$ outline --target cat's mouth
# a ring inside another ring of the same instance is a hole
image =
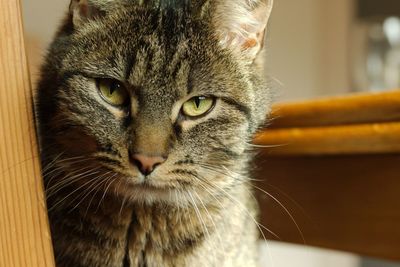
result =
[[[125,181],[125,186],[124,186],[127,190],[131,190],[138,191],[140,190],[148,192],[164,192],[175,189],[173,188],[176,188],[169,183],[167,183],[160,181],[154,177],[152,177],[141,175],[137,175],[139,176],[131,177],[127,177],[123,178]]]
[[[125,177],[124,180],[123,185],[115,187],[115,193],[121,197],[125,199],[129,199],[130,201],[137,202],[153,203],[158,202],[174,202],[178,201],[177,194],[178,189],[168,184],[161,182],[156,182],[155,179],[143,178],[145,179],[137,179],[130,177]]]
[[[175,187],[168,183],[166,183],[158,181],[155,179],[144,178],[144,179],[138,182],[136,181],[132,181],[128,184],[133,187],[144,190],[162,191],[166,191],[175,189]]]

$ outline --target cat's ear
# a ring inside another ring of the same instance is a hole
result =
[[[87,0],[71,0],[70,6],[69,9],[72,19],[73,24],[75,28],[79,28],[84,23],[102,15],[104,13],[101,8],[101,7],[97,2],[99,1]]]
[[[255,62],[254,61],[263,47],[265,34],[269,18],[272,10],[273,0],[231,0],[227,1],[221,1],[216,7],[213,18],[220,44],[224,47],[232,50],[249,63]]]

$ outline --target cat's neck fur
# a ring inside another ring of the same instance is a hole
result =
[[[200,203],[196,206],[179,207],[162,204],[136,204],[126,205],[121,209],[121,203],[106,195],[99,207],[90,206],[90,201],[82,203],[74,209],[70,207],[64,207],[60,210],[50,213],[54,242],[57,247],[55,251],[63,251],[65,255],[57,255],[66,265],[58,267],[77,266],[92,266],[129,267],[144,266],[151,267],[166,266],[254,266],[254,254],[257,248],[253,247],[256,227],[253,221],[255,206],[247,186],[240,185],[229,192],[233,197],[223,198],[211,203]],[[239,203],[235,198],[248,199],[248,203]],[[70,233],[67,235],[63,234],[58,237],[57,233]],[[230,262],[226,259],[235,259],[235,262]],[[81,247],[87,249],[82,252]]]

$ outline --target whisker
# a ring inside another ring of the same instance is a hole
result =
[[[207,240],[211,240],[211,236],[205,223],[202,217],[199,209],[198,208],[197,204],[196,204],[194,199],[193,196],[190,191],[187,191],[187,192],[189,195],[191,200],[197,216],[201,223],[202,227],[205,232],[207,236]],[[214,257],[216,257],[216,250],[214,247]]]
[[[123,208],[124,208],[125,203],[127,199],[128,198],[124,195],[122,203],[119,211],[119,215],[121,216]]]
[[[298,224],[291,213],[289,211],[279,200],[270,193],[257,186],[253,184],[251,186],[257,189],[265,194],[275,201],[280,207],[282,207],[287,214],[291,219],[292,221],[295,225],[301,236],[302,240],[305,246],[306,244],[306,243],[303,232],[301,230]]]
[[[257,144],[247,143],[248,146],[256,148],[274,148],[281,147],[289,145],[289,143],[282,144],[268,145],[263,145]]]
[[[104,201],[105,196],[109,188],[112,184],[114,181],[114,179],[117,175],[117,173],[114,173],[114,174],[105,180],[108,181],[108,183],[99,202],[95,212],[97,212],[102,202],[103,201]]]
[[[83,184],[71,192],[66,196],[60,200],[55,203],[49,210],[50,211],[52,210],[59,205],[63,203],[71,196],[77,192],[78,192],[82,189],[86,187],[88,184],[96,182],[95,180],[90,179]],[[71,203],[76,200],[77,197],[72,200]],[[84,199],[80,200],[83,201],[83,200]],[[80,196],[79,194],[78,197]],[[84,191],[85,193],[85,190]]]
[[[255,218],[250,215],[247,211],[247,210],[243,205],[242,207],[248,214],[248,215],[252,217],[252,218],[255,222],[257,224],[269,233],[279,240],[281,240],[281,239],[278,235],[268,228],[255,220]],[[238,180],[244,183],[246,183],[248,182],[244,179],[237,179],[237,177],[232,176],[228,176],[236,180]],[[220,171],[217,172],[219,173],[226,176],[227,174],[226,172],[229,172],[228,168],[227,170],[226,168],[225,172]],[[216,172],[218,170],[211,168],[208,169]],[[257,201],[251,192],[249,192],[252,197]],[[234,173],[236,176],[240,176],[240,174]],[[214,186],[218,187],[215,183]],[[206,180],[202,179],[204,180],[203,182]]]
[[[81,193],[74,199],[70,202],[73,202],[84,194],[84,195],[81,199],[71,210],[72,211],[81,205],[86,198],[92,194],[92,198],[90,200],[88,205],[87,205],[84,217],[86,217],[86,216],[94,198],[99,190],[100,190],[102,185],[103,185],[109,180],[105,179],[102,179],[107,176],[108,176],[109,172],[106,172],[100,176],[93,179],[93,183],[89,185],[89,187],[85,189],[90,189],[90,191],[84,189],[82,193]],[[95,192],[95,193],[92,192],[96,191]]]
[[[217,236],[219,240],[220,245],[224,252],[224,255],[227,255],[225,250],[225,246],[223,244],[221,236],[213,219],[207,208],[204,203],[201,199],[199,195],[194,191],[193,192],[206,212],[212,223],[215,230],[217,234]]]
[[[257,221],[244,206],[242,203],[232,196],[222,188],[215,184],[212,185],[208,184],[210,186],[214,186],[218,188],[222,192],[230,199],[240,206],[245,213],[250,217],[257,226],[262,236],[265,241],[267,240],[262,230],[263,229],[270,233],[271,234],[275,237],[279,239],[280,239],[278,235],[277,235],[266,227]],[[202,179],[200,179],[204,182],[208,182],[206,180]]]
[[[91,200],[90,199],[89,204],[85,213],[85,217],[86,217],[88,210],[91,205],[92,202],[94,198],[100,190],[101,188],[100,184],[101,185],[106,184],[109,178],[105,178],[105,179],[102,178],[108,176],[111,172],[112,171],[107,171],[107,172],[100,176],[95,179],[98,181],[100,180],[99,185],[97,188],[96,192],[93,194]],[[95,212],[96,214],[97,210],[97,208]]]
[[[268,241],[265,236],[261,228],[261,227],[274,236],[280,240],[281,240],[280,237],[266,227],[256,221],[255,219],[244,206],[244,205],[231,195],[221,188],[219,189],[222,190],[227,197],[239,205],[244,212],[251,218],[256,225],[264,240],[267,246],[267,250],[272,263],[272,266],[275,266],[271,252]],[[212,186],[207,183],[207,181],[201,181],[207,185]]]
[[[298,224],[291,213],[289,211],[279,200],[270,193],[262,189],[251,183],[248,183],[254,188],[259,190],[274,200],[288,215],[292,221],[295,225],[301,236],[303,243],[306,244],[305,238]],[[216,169],[210,168],[208,167],[209,170],[213,171],[217,171]],[[229,170],[225,167],[223,165],[223,168],[225,168],[225,172],[229,172]],[[219,172],[220,174],[224,174],[223,172]],[[276,235],[273,236],[277,237]],[[243,181],[245,181],[244,179]],[[203,166],[204,168],[204,165]]]
[[[260,182],[264,182],[266,186],[270,187],[275,190],[279,192],[278,193],[283,195],[284,196],[296,206],[303,214],[306,217],[311,221],[312,221],[311,217],[309,215],[301,205],[288,194],[286,193],[281,189],[276,186],[273,185],[269,183],[265,183],[265,181],[263,180],[259,180]]]
[[[70,213],[80,206],[84,201],[86,198],[92,194],[92,192],[100,188],[104,181],[102,181],[99,183],[95,180],[89,180],[88,182],[89,186],[85,185],[85,188],[83,188],[82,192],[79,193],[75,198],[70,201],[70,203],[74,203],[79,199],[80,199],[76,205],[69,210]],[[90,201],[88,205],[87,205],[84,217],[86,217],[86,216],[91,204],[92,203]],[[96,194],[91,195],[94,197],[95,195]],[[91,201],[93,199],[89,200]]]
[[[98,168],[95,169],[91,168],[86,171],[82,173],[78,173],[78,174],[72,176],[68,176],[53,185],[48,187],[46,190],[47,198],[48,198],[56,194],[65,187],[73,183],[87,178],[88,177],[99,173],[99,171],[94,171],[100,169]]]
[[[46,185],[50,185],[52,183],[52,179],[53,179],[58,176],[56,175],[58,174],[66,171],[64,166],[57,166],[50,172],[44,175],[44,180],[45,178]],[[87,166],[77,169],[75,169],[64,176],[65,177],[67,178],[72,176],[76,174],[80,174],[82,171],[87,170],[91,170],[94,168],[91,166]],[[62,180],[64,180],[63,178]]]
[[[48,165],[42,167],[42,172],[43,174],[47,172],[50,168],[54,166],[57,161],[64,153],[65,152],[61,152],[61,153],[54,157],[54,159],[47,164]]]

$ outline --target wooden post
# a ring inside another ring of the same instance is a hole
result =
[[[49,267],[54,266],[54,262],[43,191],[32,110],[32,95],[29,78],[24,44],[21,11],[21,5],[19,0],[0,0],[0,267]]]

